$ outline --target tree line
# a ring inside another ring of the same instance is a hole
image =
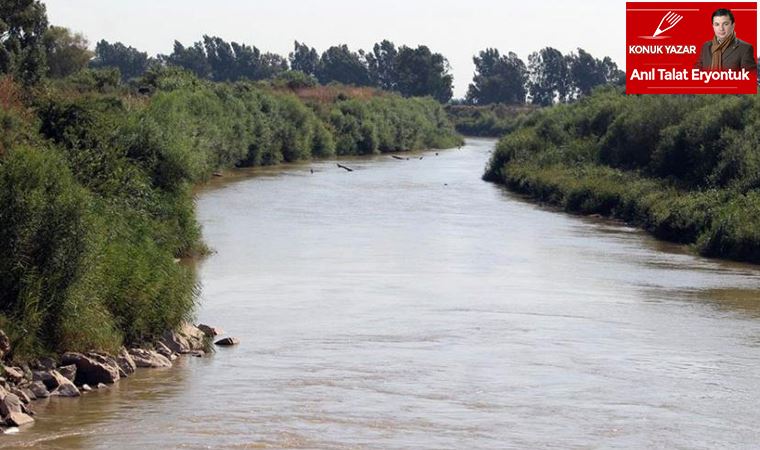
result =
[[[609,57],[598,59],[579,47],[577,52],[564,55],[556,48],[547,47],[529,55],[527,65],[513,52],[503,55],[496,49],[490,48],[480,52],[473,60],[476,70],[473,81],[469,86],[466,97],[466,103],[481,105],[500,103],[517,105],[526,103],[544,106],[560,103],[567,103],[589,94],[593,88],[602,85],[625,85],[625,75]]]
[[[85,68],[118,68],[124,81],[141,77],[152,67],[175,66],[186,69],[200,78],[216,81],[259,80],[283,78],[306,85],[337,83],[358,86],[369,86],[397,92],[406,97],[430,96],[443,103],[450,101],[453,95],[453,79],[448,59],[424,45],[411,47],[386,40],[376,43],[370,51],[353,50],[344,44],[332,46],[321,53],[304,43],[295,41],[293,50],[287,57],[259,50],[256,46],[226,41],[220,37],[204,35],[201,40],[187,46],[175,40],[172,53],[153,56],[120,42],[99,41],[92,52],[86,38],[63,27],[48,25],[44,4],[34,0],[20,0],[14,2],[0,1],[0,14],[4,19],[0,24],[0,73],[8,73],[25,85],[33,85],[44,77],[63,78]],[[469,104],[482,105],[495,103],[547,105],[572,101],[590,92],[593,87],[603,84],[621,84],[624,80],[623,74],[609,57],[599,60],[583,50],[566,55],[550,47],[529,55],[527,65],[513,52],[502,55],[497,49],[487,48],[473,58],[476,71],[464,101]]]

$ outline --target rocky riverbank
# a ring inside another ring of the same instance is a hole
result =
[[[170,368],[179,356],[202,357],[213,351],[213,345],[233,345],[238,343],[237,338],[227,337],[212,341],[223,332],[217,328],[205,325],[185,324],[176,331],[168,331],[156,342],[140,347],[127,348],[123,347],[114,355],[101,352],[90,352],[84,353],[66,352],[56,358],[46,357],[16,364],[3,362],[0,366],[0,430],[4,433],[17,431],[18,427],[34,422],[34,401],[52,396],[78,397],[90,391],[106,388],[110,385],[135,373],[138,368]],[[11,352],[11,344],[4,332],[0,331],[0,359],[4,360]]]

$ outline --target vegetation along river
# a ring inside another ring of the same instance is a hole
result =
[[[205,240],[216,252],[201,263],[202,300],[199,321],[222,327],[242,343],[204,359],[186,359],[176,368],[162,372],[143,372],[107,390],[86,395],[81,400],[55,399],[38,405],[37,422],[27,431],[0,439],[0,446],[33,445],[39,448],[429,448],[640,447],[683,448],[748,447],[757,446],[760,394],[760,268],[697,257],[682,247],[661,242],[625,225],[561,213],[531,204],[480,177],[495,140],[469,140],[461,149],[411,154],[404,161],[385,156],[339,161],[355,170],[349,173],[330,161],[251,171],[252,176],[219,178],[199,194],[198,209]]]

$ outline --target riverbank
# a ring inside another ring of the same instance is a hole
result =
[[[223,332],[219,329],[205,325],[184,324],[177,330],[166,331],[161,339],[146,346],[122,348],[116,354],[94,351],[84,353],[68,352],[53,357],[49,356],[37,358],[12,365],[0,364],[0,434],[17,433],[19,428],[34,422],[34,401],[57,397],[76,398],[95,390],[107,389],[122,379],[130,377],[139,369],[169,369],[179,357],[202,357],[214,352],[213,345],[236,345],[239,341],[231,336],[215,339]],[[12,352],[12,345],[6,334],[0,330],[0,360]]]
[[[702,255],[756,263],[760,263],[760,200],[760,159],[755,121],[760,107],[755,99],[725,96],[658,98],[626,97],[612,89],[595,94],[573,105],[559,106],[534,113],[519,127],[500,141],[484,175],[484,179],[503,184],[534,199],[559,206],[570,212],[611,216],[643,228],[662,239],[690,245]]]
[[[430,98],[406,98],[374,89],[339,86],[317,86],[292,90],[256,82],[216,83],[198,79],[184,70],[158,67],[137,84],[124,84],[112,72],[85,70],[62,80],[46,80],[34,90],[25,90],[9,78],[0,79],[4,94],[0,100],[3,133],[0,139],[0,247],[9,250],[0,256],[0,326],[14,343],[10,360],[25,361],[42,354],[97,350],[114,354],[123,345],[156,340],[163,332],[191,319],[199,292],[193,266],[175,263],[175,259],[202,255],[207,251],[195,215],[193,188],[230,167],[266,166],[337,156],[374,154],[459,145],[462,141],[448,121],[441,105]]]

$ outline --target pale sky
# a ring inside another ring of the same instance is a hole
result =
[[[292,51],[294,40],[308,44],[320,53],[330,46],[345,43],[353,50],[370,50],[375,43],[385,39],[412,47],[423,44],[448,58],[454,78],[454,97],[463,97],[474,73],[473,56],[487,47],[497,48],[501,53],[514,52],[527,63],[528,54],[550,45],[566,54],[580,47],[597,57],[610,56],[622,69],[625,64],[625,1],[535,0],[514,1],[478,0],[387,0],[375,2],[340,0],[261,0],[257,1],[229,0],[45,0],[50,23],[81,32],[89,39],[92,48],[101,38],[111,42],[119,41],[154,56],[158,53],[170,54],[175,39],[187,46],[201,40],[203,34],[219,36],[225,40],[254,45],[262,51],[269,51],[285,56]]]

